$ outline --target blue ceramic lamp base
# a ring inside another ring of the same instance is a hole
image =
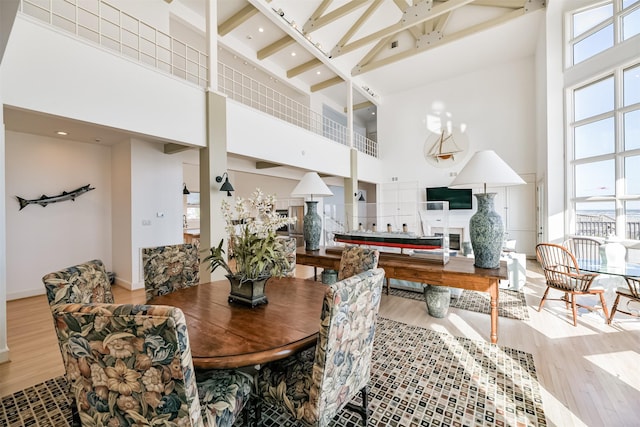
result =
[[[469,226],[470,238],[475,260],[474,264],[476,267],[493,269],[499,267],[504,235],[504,228],[502,220],[499,214],[494,210],[494,199],[497,193],[479,193],[475,194],[478,204],[477,212],[471,217]]]
[[[306,201],[307,207],[307,212],[304,217],[303,232],[305,243],[305,250],[319,250],[320,246],[320,241],[322,226],[322,220],[320,216],[317,212],[317,205],[318,201]]]

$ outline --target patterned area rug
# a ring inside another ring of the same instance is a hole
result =
[[[521,320],[529,320],[529,316],[524,293],[519,291],[503,289],[499,289],[498,312],[498,316]],[[490,296],[487,292],[482,292],[463,290],[463,294],[456,298],[451,298],[450,307],[462,309],[481,313],[490,314]],[[415,291],[395,288],[391,287],[389,294],[406,298],[425,301],[424,294],[420,291]]]
[[[532,354],[479,341],[475,341],[405,324],[380,317],[376,334],[369,394],[371,415],[369,426],[375,427],[442,426],[547,426]],[[71,415],[64,394],[64,379],[59,377],[1,399],[0,409],[0,425],[13,426],[68,426]],[[265,405],[262,420],[265,427],[293,427],[297,424],[285,414]],[[361,426],[360,416],[344,409],[332,423],[332,427]],[[244,425],[242,420],[237,420],[236,426]]]

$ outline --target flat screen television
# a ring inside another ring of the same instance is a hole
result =
[[[449,202],[449,210],[455,210],[472,209],[472,189],[454,189],[446,187],[431,187],[426,189],[426,198],[427,202],[441,201],[445,201]],[[427,205],[428,210],[438,209],[433,206]]]

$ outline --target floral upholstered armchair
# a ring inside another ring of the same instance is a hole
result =
[[[338,280],[342,280],[367,270],[377,268],[379,257],[379,251],[374,249],[357,246],[348,246],[343,249],[338,274]]]
[[[109,279],[101,260],[93,260],[85,263],[47,274],[42,278],[46,291],[48,301],[51,306],[62,303],[113,303],[114,300]]]
[[[220,370],[194,372],[184,315],[178,308],[163,306],[120,304],[61,304],[52,307],[56,330],[67,374],[83,425],[126,426],[138,425],[187,426],[232,426],[236,417],[242,410],[248,400],[253,381],[250,375],[238,371]]]
[[[298,421],[311,426],[327,426],[334,416],[345,407],[359,412],[363,419],[363,425],[367,425],[368,410],[367,387],[369,380],[377,313],[379,306],[385,270],[377,268],[359,274],[335,283],[327,289],[321,315],[319,336],[316,346],[282,360],[267,365],[259,372],[257,387],[259,395],[266,403],[278,405]],[[361,408],[348,402],[360,392],[363,404]]]
[[[177,290],[199,284],[199,270],[200,264],[198,252],[199,248],[197,243],[182,244],[145,248],[142,249],[142,259],[144,274],[144,281],[146,297],[147,301],[157,296],[168,294]]]

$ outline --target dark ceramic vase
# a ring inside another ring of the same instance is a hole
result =
[[[228,299],[229,302],[235,302],[251,306],[252,308],[262,304],[267,304],[268,302],[265,291],[266,282],[269,280],[270,276],[253,280],[246,280],[242,281],[240,277],[231,275],[226,275],[230,283],[231,290]]]
[[[497,193],[479,193],[473,195],[476,197],[478,204],[477,212],[471,217],[469,225],[470,237],[475,260],[474,265],[481,268],[498,268],[499,266],[504,234],[504,228],[502,220],[499,214],[494,210],[494,198]]]

